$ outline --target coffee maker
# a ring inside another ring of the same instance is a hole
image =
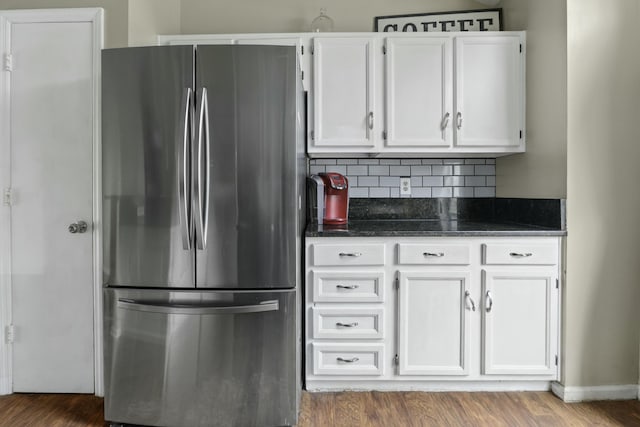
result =
[[[338,173],[332,172],[328,172],[310,176],[310,195],[309,199],[311,210],[311,220],[317,220],[318,225],[343,225],[347,223],[348,219],[348,207],[349,203],[348,190],[348,181],[346,177]]]

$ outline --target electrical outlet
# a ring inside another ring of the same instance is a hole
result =
[[[411,194],[411,178],[409,177],[400,177],[400,195],[403,196],[410,196]]]

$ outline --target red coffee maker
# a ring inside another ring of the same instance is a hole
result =
[[[346,177],[338,173],[330,172],[325,173],[321,173],[317,176],[311,178],[318,183],[317,193],[318,195],[318,211],[317,215],[319,224],[336,225],[346,224],[348,220],[348,207],[349,203],[348,190],[348,181]]]

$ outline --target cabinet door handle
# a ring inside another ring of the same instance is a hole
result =
[[[374,126],[374,114],[373,112],[369,112],[368,117],[368,126],[369,130],[372,130]]]
[[[466,298],[469,302],[471,306],[471,310],[475,312],[476,311],[476,307],[474,302],[470,295],[470,293],[467,289],[467,291],[465,291],[465,296]]]
[[[443,257],[445,254],[442,252],[435,253],[429,252],[425,252],[424,251],[423,256],[428,257]]]
[[[341,357],[337,357],[336,359],[338,362],[349,363],[354,363],[360,360],[358,359],[360,358],[354,357],[350,359],[346,359]]]
[[[462,125],[462,113],[460,112],[458,112],[456,116],[456,125],[457,129],[461,129]]]
[[[511,252],[510,255],[512,257],[521,258],[526,257],[530,257],[534,254],[530,253],[521,253]]]
[[[336,325],[337,327],[350,328],[356,327],[358,326],[358,322],[347,323],[337,322]]]
[[[443,118],[441,122],[441,130],[445,130],[447,127],[449,122],[450,114],[448,111]]]
[[[491,294],[489,290],[487,290],[486,293],[485,299],[486,311],[487,313],[491,312],[493,304],[493,298],[492,300]]]
[[[338,254],[340,255],[338,256],[343,257],[358,257],[362,256],[362,253],[358,252],[348,253],[344,253],[342,252]]]
[[[345,285],[339,284],[335,286],[337,287],[335,288],[349,290],[354,290],[359,288],[359,285]]]

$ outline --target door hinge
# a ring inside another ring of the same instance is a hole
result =
[[[399,290],[399,279],[397,278],[395,278],[395,289],[398,290]]]
[[[559,280],[560,279],[556,278],[556,289],[559,289]]]
[[[300,46],[301,50],[301,55],[304,55],[304,45],[302,45]]]
[[[523,48],[522,44],[519,44],[519,52],[522,53],[522,48]]]
[[[382,135],[383,140],[387,140],[387,133],[388,132],[384,131],[383,130]]]
[[[555,358],[555,365],[558,366],[558,355],[556,355]]]
[[[310,52],[312,56],[314,53],[314,45],[311,45],[310,48]]]
[[[7,206],[11,206],[12,204],[12,189],[10,188],[5,188],[3,191],[3,204]]]
[[[304,80],[304,71],[301,71],[301,80]]]
[[[13,58],[12,54],[8,53],[4,55],[4,64],[3,66],[5,71],[13,71]]]
[[[10,324],[12,325],[7,325],[5,328],[5,342],[9,344],[14,343],[15,333],[14,325]]]
[[[310,133],[311,140],[315,140],[315,135],[313,130],[311,130]]]
[[[386,46],[384,45],[383,44],[382,49],[383,54],[386,54],[387,52]]]
[[[522,139],[523,137],[523,132],[521,129],[519,132],[519,138]]]
[[[396,354],[393,359],[393,364],[396,366],[400,365],[399,364],[399,358],[398,354]]]

